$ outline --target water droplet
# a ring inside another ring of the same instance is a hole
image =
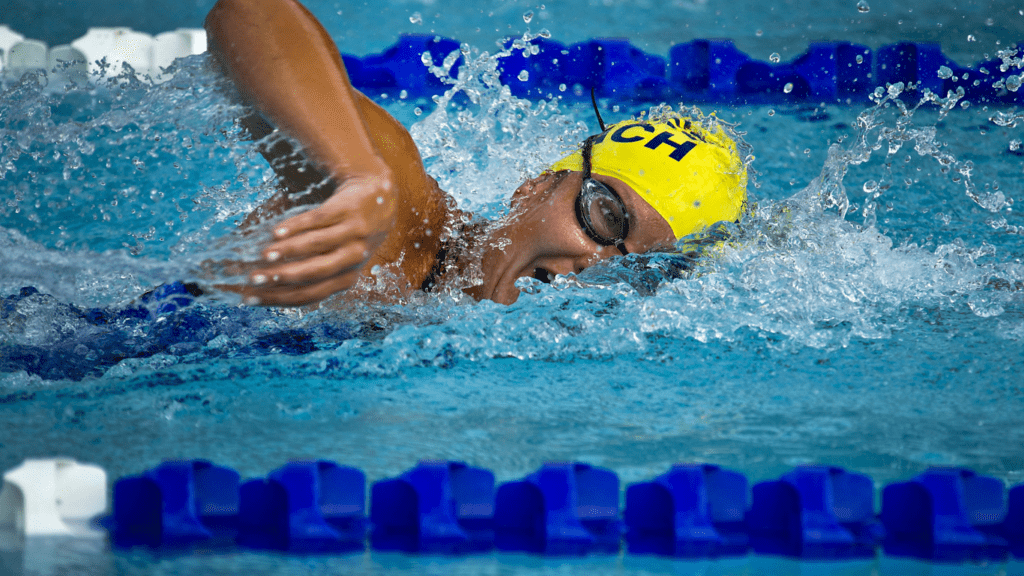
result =
[[[970,42],[974,42],[976,41],[976,37],[972,34],[969,34],[967,37],[967,41]]]
[[[763,30],[758,29],[758,30],[755,31],[755,35],[760,38],[763,34]]]
[[[1009,150],[1013,151],[1017,151],[1021,148],[1022,141],[1017,139],[1016,139],[1009,141]]]
[[[419,25],[422,24],[422,15],[418,12],[414,12],[409,18],[410,23]]]
[[[792,92],[793,88],[793,84],[791,83],[786,83],[783,89],[784,93],[788,94]]]
[[[944,79],[949,79],[953,74],[950,68],[946,66],[941,66],[938,70],[937,74],[939,78]]]
[[[775,115],[775,111],[772,109],[771,108],[768,112],[768,116],[773,116]]]
[[[433,66],[433,61],[431,55],[429,51],[426,51],[421,54],[421,62],[426,66]]]
[[[985,25],[990,27],[994,25],[994,19],[990,17],[985,20]]]
[[[407,90],[403,90],[405,89],[401,90],[399,95],[400,99],[405,99],[408,97],[408,93]]]
[[[523,14],[523,19],[525,23],[529,24],[532,20],[534,16],[534,12],[531,10]]]
[[[1022,83],[1022,77],[1018,75],[1012,75],[1005,79],[1005,83],[1006,89],[1012,92],[1016,92],[1021,87]]]
[[[528,80],[529,78],[529,74],[527,70],[521,70],[517,77],[519,81],[523,81],[524,82]]]
[[[862,64],[863,62],[863,56],[859,54],[855,57],[856,64]]]
[[[960,103],[960,107],[964,109],[968,108],[970,106],[970,102],[968,101],[963,101]]]
[[[423,111],[420,107],[416,107],[413,112],[414,112],[414,115],[419,116],[423,115]]]
[[[384,202],[384,198],[379,196],[376,198],[376,202],[378,205],[382,205]]]
[[[781,58],[779,54],[777,53],[773,53],[769,56],[769,60],[774,63],[778,63],[779,62]]]
[[[868,194],[872,194],[877,190],[879,186],[877,182],[873,180],[868,180],[863,185],[863,191]]]
[[[567,89],[567,85],[563,83],[561,84],[560,84],[558,88],[560,92],[565,92]]]
[[[862,13],[866,13],[870,11],[870,7],[866,0],[859,0],[856,5],[857,10]]]

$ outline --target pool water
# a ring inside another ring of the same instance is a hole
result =
[[[168,308],[171,299],[139,296],[162,283],[232,278],[209,261],[254,254],[265,229],[241,238],[230,233],[239,219],[273,192],[272,172],[233,126],[240,107],[205,55],[179,61],[173,80],[155,85],[119,69],[84,86],[7,77],[0,103],[0,470],[31,456],[65,455],[104,466],[114,479],[174,458],[207,458],[256,478],[292,459],[323,458],[362,468],[371,481],[399,474],[424,458],[460,459],[495,471],[499,482],[520,478],[547,461],[579,460],[613,469],[625,484],[653,478],[675,462],[706,461],[736,469],[756,483],[809,461],[841,466],[870,475],[879,486],[911,477],[931,465],[961,465],[1012,484],[1024,483],[1024,219],[1017,208],[1024,171],[1021,123],[1013,109],[920,101],[921,93],[893,91],[861,106],[701,106],[734,126],[753,154],[752,209],[726,245],[703,255],[691,273],[678,273],[678,257],[631,255],[546,284],[525,280],[517,304],[474,303],[456,293],[421,294],[399,304],[342,303],[309,312],[244,308],[228,296],[204,297]],[[527,102],[465,77],[449,101],[370,94],[412,130],[430,171],[464,206],[488,217],[501,215],[509,192],[597,127],[588,104],[567,100]],[[313,558],[251,553],[176,556],[81,545],[58,552],[26,554],[37,572],[152,574],[190,571],[280,573],[618,573],[931,573],[927,564],[891,559],[820,566],[768,557],[694,563],[626,556],[561,560],[499,554],[453,559],[373,553]],[[425,24],[471,42],[470,71],[494,67],[496,47],[471,25],[498,20],[499,34],[524,32],[523,11],[553,14],[544,24],[564,43],[604,34],[596,23],[568,33],[555,26],[566,5],[551,3],[476,15],[445,8]],[[714,23],[749,45],[800,51],[816,34],[786,36],[747,12],[709,2],[657,4],[679,22]],[[949,32],[950,49],[966,64],[1021,38],[1022,22],[1001,18],[998,31],[983,23],[1007,7],[971,5],[959,25],[978,25],[975,42]],[[899,38],[900,27],[874,1],[868,14],[842,3],[848,23],[823,14],[824,36],[839,39],[854,20],[882,21],[879,43]],[[366,8],[311,2],[339,42],[353,29],[343,18]],[[602,100],[605,121],[619,121],[661,103]],[[606,23],[647,4],[610,2],[591,7]],[[907,12],[908,36],[923,35],[934,10]],[[819,14],[782,5],[794,26],[818,21]],[[433,12],[433,3],[397,3],[394,13]],[[955,568],[993,574],[1020,566],[1012,564]],[[346,52],[376,51],[374,33]]]

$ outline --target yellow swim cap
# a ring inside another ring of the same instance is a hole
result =
[[[610,126],[594,140],[591,156],[591,169],[593,173],[616,178],[629,185],[669,223],[677,240],[721,221],[730,222],[738,220],[746,199],[747,172],[734,142],[719,125],[711,131],[684,116],[655,121],[628,120]],[[553,171],[568,170],[583,171],[581,151],[576,151],[550,166]]]

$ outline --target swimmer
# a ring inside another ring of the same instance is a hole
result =
[[[462,290],[472,297],[510,304],[518,298],[517,278],[534,277],[546,282],[558,274],[576,273],[607,257],[671,248],[678,240],[718,222],[738,221],[746,201],[746,172],[733,141],[719,127],[711,131],[684,117],[617,123],[586,139],[580,149],[516,188],[511,198],[509,215],[493,225],[483,225],[455,207],[455,203],[426,172],[411,135],[397,120],[351,85],[338,50],[316,18],[295,0],[219,0],[205,20],[211,53],[256,113],[241,121],[281,179],[281,192],[247,219],[251,222],[267,220],[293,207],[308,204],[312,207],[275,225],[271,242],[261,250],[261,259],[248,272],[249,284],[239,289],[247,303],[276,306],[308,305],[352,288],[373,269],[386,268],[404,278],[399,292],[427,289],[475,269],[477,280]],[[285,139],[264,139],[276,129],[302,145],[299,152]]]

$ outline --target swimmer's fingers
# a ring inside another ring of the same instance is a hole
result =
[[[359,226],[365,229],[364,235],[390,231],[394,221],[397,194],[389,177],[383,176],[349,178],[324,203],[317,207],[290,218],[275,227],[274,236],[276,240],[283,240],[308,231],[330,227],[345,221],[353,221]]]
[[[367,251],[374,251],[380,242],[373,242],[378,237],[383,242],[384,235],[379,233],[377,237],[367,236],[373,231],[368,230],[358,222],[350,220],[328,227],[310,230],[271,244],[264,249],[262,254],[265,261],[272,263],[308,258],[333,252],[350,243],[364,243]],[[365,258],[369,258],[368,252]]]
[[[334,294],[345,290],[355,284],[359,277],[359,269],[326,280],[302,286],[255,287],[251,286],[242,287],[239,291],[243,297],[243,301],[250,305],[275,306],[301,306],[315,303],[323,300]]]
[[[371,249],[365,241],[354,241],[328,253],[255,270],[250,273],[250,283],[255,287],[282,288],[303,286],[328,280],[354,272],[358,273],[371,256]],[[355,281],[354,279],[350,284],[339,289],[348,289]]]

